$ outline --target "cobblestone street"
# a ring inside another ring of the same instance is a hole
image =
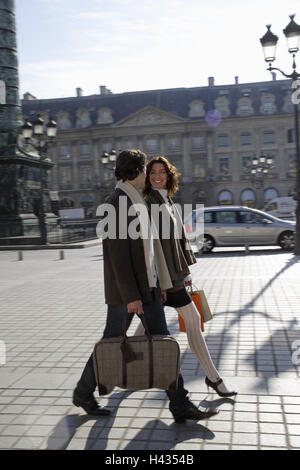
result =
[[[206,389],[204,372],[189,348],[185,333],[179,333],[176,310],[169,308],[165,310],[171,334],[178,340],[182,354],[182,373],[192,401],[203,409],[211,405],[219,407],[220,413],[206,421],[175,425],[168,409],[168,401],[163,391],[128,392],[118,389],[100,401],[112,410],[111,417],[91,418],[72,405],[72,391],[95,344],[102,335],[106,316],[106,307],[104,303],[102,249],[101,244],[82,249],[66,250],[62,261],[57,250],[24,251],[24,261],[18,261],[18,253],[14,251],[0,251],[0,342],[6,350],[6,362],[0,365],[0,449],[70,449],[145,450],[276,449],[300,449],[300,388],[299,384],[300,358],[300,258],[279,249],[251,249],[248,255],[242,250],[216,249],[212,254],[199,256],[197,265],[191,267],[194,284],[205,291],[214,319],[205,324],[205,336],[212,357],[227,385],[239,391],[236,400],[222,399]],[[137,324],[136,318],[128,332],[133,332]]]

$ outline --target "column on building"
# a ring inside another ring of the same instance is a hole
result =
[[[160,134],[159,137],[159,149],[160,155],[165,156],[166,151],[165,150],[165,135]]]
[[[75,207],[80,207],[79,202],[80,198],[79,187],[80,189],[79,174],[79,143],[76,139],[76,141],[72,141],[70,144],[71,148],[72,164],[72,188],[73,192],[76,191],[76,193],[74,193],[74,202]]]

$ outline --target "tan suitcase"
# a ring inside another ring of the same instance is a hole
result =
[[[177,389],[178,379],[180,372],[180,349],[176,340],[172,336],[156,335],[150,336],[144,317],[141,317],[145,330],[145,335],[139,336],[127,337],[125,329],[122,336],[118,337],[102,339],[95,345],[93,354],[95,375],[98,386],[99,395],[105,395],[111,393],[114,387],[130,390],[140,390],[153,388],[166,390],[171,389]]]

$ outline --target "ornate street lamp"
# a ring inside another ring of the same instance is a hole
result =
[[[116,161],[117,155],[115,150],[113,148],[110,153],[104,152],[102,155],[101,160],[104,165],[110,164],[110,166],[114,166],[114,165]]]
[[[30,144],[34,149],[38,151],[39,158],[40,182],[40,189],[39,212],[38,216],[39,218],[40,232],[41,244],[43,245],[47,244],[47,228],[45,219],[46,215],[44,209],[44,192],[46,184],[46,176],[47,174],[43,164],[47,157],[48,144],[53,141],[56,136],[57,130],[56,122],[51,117],[46,126],[46,133],[44,130],[44,121],[38,113],[35,120],[31,124],[27,119],[22,127],[22,135],[25,140],[26,144]]]
[[[252,160],[248,167],[248,171],[251,176],[251,180],[256,189],[264,189],[264,183],[265,179],[270,172],[274,167],[273,158],[269,155],[265,156],[263,154],[259,156],[254,156]]]
[[[271,72],[275,70],[279,71],[284,77],[292,79],[292,88],[299,88],[299,80],[300,75],[296,70],[296,64],[295,57],[300,47],[300,27],[294,20],[295,15],[290,15],[290,21],[286,28],[282,30],[287,40],[288,50],[291,55],[292,53],[293,61],[292,66],[293,70],[291,74],[287,74],[280,69],[272,66],[272,62],[274,62],[276,57],[276,47],[278,39],[271,31],[271,25],[267,25],[267,31],[263,37],[260,40],[264,52],[265,60],[269,65],[268,70]],[[294,252],[296,255],[300,255],[300,147],[299,124],[298,108],[299,100],[292,98],[294,106],[294,113],[296,144],[296,160],[297,164],[296,183],[296,195],[293,197],[297,200],[296,217],[296,227],[295,248]]]

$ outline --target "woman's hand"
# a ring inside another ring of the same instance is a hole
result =
[[[131,302],[127,304],[127,309],[128,313],[135,313],[138,315],[142,315],[144,314],[142,302],[141,300],[137,300],[132,302]]]
[[[189,275],[185,277],[184,282],[184,286],[192,286],[192,277],[190,273]]]

